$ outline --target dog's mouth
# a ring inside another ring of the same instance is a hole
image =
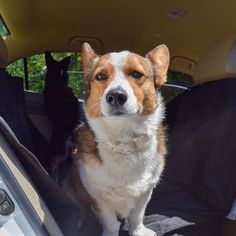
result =
[[[110,108],[108,112],[102,115],[109,117],[107,116],[123,116],[128,115],[128,113],[125,109],[121,108],[117,108],[119,107],[115,108]]]
[[[118,111],[111,112],[111,115],[114,116],[121,116],[127,114],[125,112],[119,111]]]

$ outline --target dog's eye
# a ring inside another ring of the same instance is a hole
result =
[[[129,76],[135,79],[139,79],[145,75],[141,73],[142,72],[136,71],[135,70],[131,72],[130,71]]]
[[[108,76],[106,74],[102,73],[98,73],[95,77],[95,79],[99,81],[106,80],[107,80]]]

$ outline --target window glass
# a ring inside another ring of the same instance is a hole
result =
[[[6,67],[7,72],[13,76],[15,76],[19,77],[24,78],[24,73],[23,60],[21,59],[18,60],[10,64]]]
[[[85,92],[83,87],[82,76],[83,75],[82,71],[81,58],[80,54],[76,53],[51,53],[54,59],[59,61],[68,56],[71,56],[71,61],[68,72],[69,78],[69,82],[68,84],[72,89],[76,97],[80,98],[84,98]],[[28,67],[29,85],[29,89],[32,91],[41,93],[43,91],[44,85],[45,67],[46,69],[44,54],[36,55],[28,58]],[[18,76],[24,78],[24,73],[23,58],[14,62],[7,66],[7,71],[13,76]]]
[[[167,81],[171,83],[172,82],[176,83],[174,84],[179,84],[183,86],[184,88],[186,84],[186,88],[189,87],[194,86],[194,82],[192,76],[187,75],[173,70],[169,70],[168,73],[168,77]],[[187,90],[181,88],[175,87],[163,86],[161,89],[162,94],[166,103],[167,103],[177,96],[178,95],[182,93]]]
[[[1,16],[0,17],[0,35],[2,36],[6,36],[10,34],[10,33],[6,25],[5,24],[5,23]]]

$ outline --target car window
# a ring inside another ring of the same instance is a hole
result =
[[[10,33],[1,15],[0,17],[0,35],[2,36],[6,36],[10,34]]]
[[[168,75],[167,84],[161,88],[161,91],[165,101],[167,103],[169,102],[178,95],[189,89],[195,85],[192,76],[179,72],[173,70],[169,70]]]
[[[79,98],[84,98],[85,92],[82,81],[82,77],[83,73],[82,74],[81,58],[80,54],[76,53],[72,53],[68,52],[69,53],[52,53],[52,55],[55,59],[59,61],[68,56],[71,56],[71,61],[68,72],[69,78],[69,87],[71,87],[75,95]],[[42,93],[44,86],[44,79],[46,68],[45,64],[44,53],[39,55],[32,56],[27,59],[28,76],[29,80],[28,85],[30,91]],[[23,58],[14,62],[7,66],[7,71],[13,76],[17,76],[23,78],[25,77],[24,70],[24,65]]]

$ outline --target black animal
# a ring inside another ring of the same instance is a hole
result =
[[[61,165],[70,158],[71,153],[73,148],[74,131],[79,123],[79,105],[78,100],[73,93],[71,88],[68,87],[68,75],[67,71],[70,63],[70,57],[67,57],[60,61],[55,61],[49,52],[45,52],[45,59],[47,68],[45,76],[45,84],[43,93],[44,97],[44,105],[46,113],[50,120],[53,128],[51,138],[51,153],[50,157],[51,169],[51,175],[58,181],[58,171]]]

